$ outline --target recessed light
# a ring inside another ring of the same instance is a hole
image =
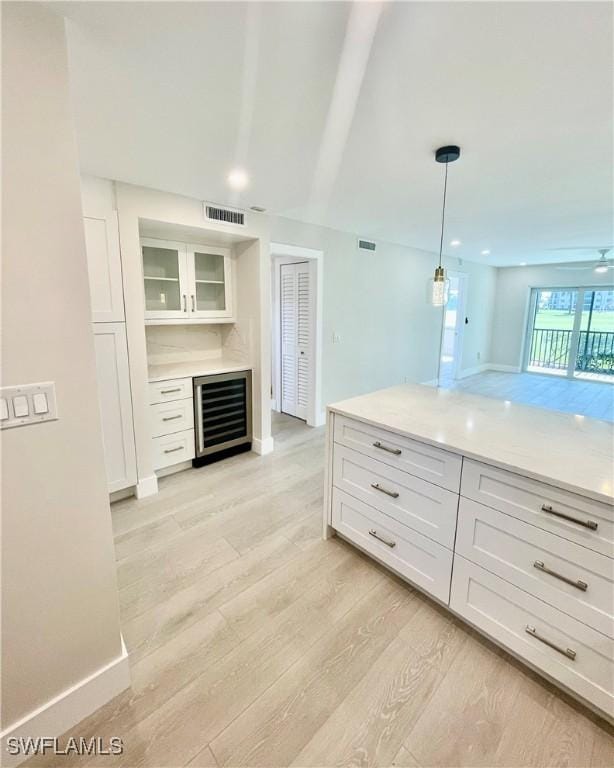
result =
[[[227,179],[229,186],[236,190],[243,190],[249,185],[249,177],[245,170],[237,167],[229,172]]]
[[[523,267],[527,265],[527,263],[525,262],[521,262],[520,265],[521,266]]]
[[[454,239],[450,241],[450,246],[455,247],[459,246],[461,245],[461,241],[457,239]]]
[[[487,249],[485,249],[481,251],[481,255],[483,256],[487,256],[490,255],[491,251]]]

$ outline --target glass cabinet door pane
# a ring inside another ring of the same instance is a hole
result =
[[[181,304],[179,274],[179,253],[176,249],[150,246],[142,246],[146,311],[151,312],[181,311]]]
[[[212,254],[201,252],[194,252],[195,268],[195,276],[197,282],[202,281],[208,282],[223,283],[225,278],[224,273],[224,256],[220,254]]]
[[[198,311],[220,311],[226,309],[225,294],[225,289],[224,284],[207,283],[203,282],[196,282],[196,307]]]
[[[179,252],[175,249],[161,247],[143,246],[143,266],[144,276],[147,278],[151,277],[167,279],[179,279]]]
[[[171,311],[180,311],[181,307],[179,281],[168,280],[145,279],[145,291],[146,311],[154,311],[158,312]]]

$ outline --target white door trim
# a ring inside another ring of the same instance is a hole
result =
[[[293,245],[271,242],[270,249],[273,287],[271,300],[272,322],[271,368],[272,372],[272,407],[276,410],[280,410],[281,402],[280,341],[280,314],[279,310],[280,282],[280,267],[282,263],[294,263],[298,261],[309,261],[312,277],[312,313],[314,318],[312,375],[310,384],[307,422],[308,426],[322,426],[325,422],[325,413],[322,408],[321,385],[322,350],[322,296],[323,274],[323,251]]]
[[[454,343],[453,380],[455,380],[463,377],[462,360],[462,355],[464,339],[466,310],[467,302],[468,278],[468,274],[463,272],[452,270],[447,270],[447,277],[453,277],[459,279],[459,300],[456,312],[455,338]],[[442,317],[441,341],[440,348],[440,360],[441,358],[443,341],[445,332],[445,307]]]

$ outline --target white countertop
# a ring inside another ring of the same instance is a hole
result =
[[[402,385],[332,404],[330,410],[481,461],[510,470],[595,499],[611,503],[614,499],[614,427],[611,423],[470,394],[418,385]]]
[[[247,370],[251,370],[251,364],[231,358],[218,357],[201,360],[193,360],[153,365],[148,366],[148,377],[150,382],[162,381],[170,379],[233,372]]]

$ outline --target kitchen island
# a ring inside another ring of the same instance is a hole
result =
[[[432,387],[404,385],[329,405],[327,416],[327,473],[324,517],[325,537],[336,532],[429,595],[529,665],[610,719],[614,708],[614,427],[610,423]]]

